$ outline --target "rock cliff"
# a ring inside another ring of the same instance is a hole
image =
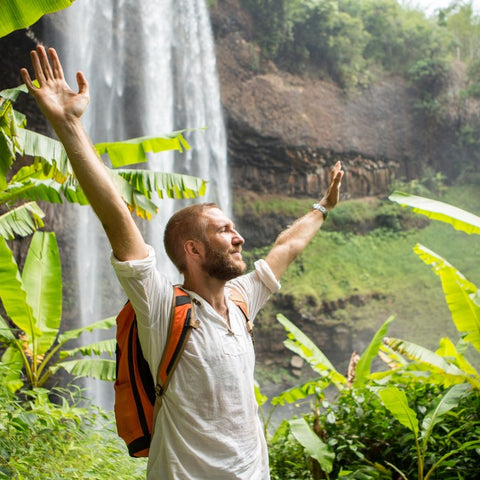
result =
[[[420,174],[423,166],[428,165],[438,169],[446,165],[453,135],[447,126],[432,131],[431,125],[413,108],[417,99],[414,91],[400,78],[385,78],[364,89],[346,94],[334,83],[307,75],[295,76],[279,69],[271,62],[262,62],[258,48],[251,40],[253,27],[251,18],[240,6],[238,0],[227,0],[218,3],[212,10],[212,22],[216,41],[218,69],[228,131],[228,144],[234,191],[250,190],[260,194],[269,193],[316,197],[326,183],[326,169],[337,160],[342,160],[347,173],[343,187],[344,194],[350,198],[386,194],[394,177],[414,178]]]

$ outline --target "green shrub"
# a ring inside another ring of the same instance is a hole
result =
[[[56,480],[77,479],[109,480],[113,478],[117,480],[145,480],[146,461],[129,457],[126,448],[116,433],[112,413],[106,413],[93,406],[81,407],[76,404],[76,399],[66,390],[58,390],[51,392],[41,389],[22,393],[22,397],[13,395],[3,384],[0,388],[0,479]],[[54,395],[58,403],[54,403],[48,398]],[[2,376],[6,365],[0,364]]]

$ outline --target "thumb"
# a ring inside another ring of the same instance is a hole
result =
[[[88,90],[89,92],[88,84],[87,80],[84,74],[80,71],[76,73],[76,77],[78,88],[78,93],[82,95],[88,96]]]

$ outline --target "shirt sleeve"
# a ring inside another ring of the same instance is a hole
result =
[[[149,364],[152,372],[156,372],[156,368],[160,360],[159,356],[163,350],[168,333],[169,323],[173,301],[174,291],[172,284],[162,275],[158,271],[156,267],[156,256],[153,248],[148,245],[148,256],[143,259],[121,262],[111,253],[111,262],[118,279],[133,307],[137,317],[138,331],[143,353]]]
[[[279,290],[281,286],[266,261],[262,259],[255,262],[255,270],[247,274],[229,281],[225,287],[229,290],[234,289],[240,293],[247,303],[248,313],[249,319],[253,321],[259,311],[268,300],[271,294]]]

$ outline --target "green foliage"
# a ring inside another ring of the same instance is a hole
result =
[[[23,392],[23,400],[2,385],[0,391],[0,479],[58,480],[69,479],[90,479],[94,480],[115,478],[121,480],[140,480],[145,478],[146,461],[128,457],[125,447],[116,432],[112,413],[105,413],[95,407],[78,407],[79,392],[73,389],[47,391],[43,389]],[[0,364],[0,378],[8,377],[8,372],[4,364]],[[54,397],[55,403],[48,398]]]
[[[313,342],[281,315],[277,317],[288,331],[287,347],[307,361],[322,377],[283,393],[272,400],[272,404],[295,402],[312,395],[314,399],[314,414],[307,418],[311,425],[307,430],[305,421],[295,420],[289,424],[299,428],[294,436],[304,448],[303,454],[317,459],[320,474],[311,468],[313,478],[343,478],[390,479],[394,478],[427,480],[439,474],[442,479],[471,478],[479,474],[480,422],[477,411],[480,399],[480,375],[465,356],[470,345],[480,353],[479,335],[480,329],[477,288],[443,259],[424,247],[417,245],[415,251],[440,276],[453,321],[460,335],[457,346],[448,338],[441,338],[439,349],[435,352],[411,342],[385,337],[392,317],[379,329],[361,356],[350,365],[348,381],[338,388],[331,373],[334,369]],[[480,219],[462,210],[440,202],[395,192],[389,199],[414,207],[415,211],[450,224],[469,233],[479,233]],[[338,397],[333,404],[327,401],[326,387],[336,385],[338,389]],[[372,371],[372,364],[377,354],[389,368]],[[280,458],[284,452],[278,444],[272,451]],[[324,452],[334,452],[331,463],[325,461]],[[283,469],[283,463],[276,457],[271,463]],[[318,435],[320,441],[312,441],[314,435]],[[285,438],[285,424],[281,430]],[[274,434],[272,442],[279,437]]]
[[[20,94],[26,92],[25,86],[0,92],[0,205],[6,205],[10,210],[0,216],[0,232],[8,239],[13,239],[17,235],[28,235],[43,225],[42,221],[43,213],[35,202],[41,200],[49,202],[60,203],[64,200],[85,205],[89,203],[76,180],[61,142],[26,129],[26,117],[13,109],[13,104]],[[107,169],[120,193],[131,210],[136,212],[140,217],[149,219],[158,212],[158,208],[152,201],[152,192],[156,192],[161,199],[165,196],[172,198],[192,198],[205,193],[206,181],[190,176],[155,172],[138,169]],[[174,149],[179,151],[190,148],[183,136],[183,131],[160,137],[145,137],[119,142],[97,144],[96,148],[99,154],[108,153],[113,164],[117,166],[147,162],[147,152],[158,152]],[[14,172],[16,159],[27,156],[32,157],[32,161]],[[26,205],[18,205],[22,200],[30,200],[34,203]]]
[[[29,389],[40,387],[61,367],[78,376],[90,376],[107,380],[115,380],[115,361],[107,359],[71,359],[77,353],[88,355],[107,352],[113,355],[115,343],[105,343],[79,349],[61,351],[66,343],[81,336],[84,332],[99,329],[109,329],[116,323],[114,318],[94,323],[86,327],[65,332],[59,336],[61,322],[62,288],[60,259],[54,233],[36,232],[33,236],[22,273],[4,239],[0,237],[0,297],[10,322],[0,317],[0,340],[6,347],[1,361],[11,365],[11,372],[5,387],[15,391],[22,387],[24,377]]]
[[[29,1],[16,2],[18,1],[3,2],[0,9],[0,38],[16,30],[28,27],[34,23],[42,16],[68,7],[72,4],[74,0],[51,0],[47,2],[40,0],[27,0]]]
[[[428,100],[427,91],[434,102],[445,81],[446,67],[450,53],[454,51],[454,38],[458,41],[459,26],[456,17],[460,13],[453,11],[444,11],[444,21],[439,23],[426,17],[420,11],[403,7],[395,0],[244,0],[245,5],[251,13],[256,25],[256,39],[262,49],[263,55],[289,70],[300,71],[313,68],[328,75],[346,89],[367,83],[379,67],[388,72],[408,76],[415,80],[415,86],[427,89],[420,91],[424,107]],[[465,28],[461,29],[469,39],[474,39],[478,21],[471,11],[469,17],[466,10],[463,19]]]

